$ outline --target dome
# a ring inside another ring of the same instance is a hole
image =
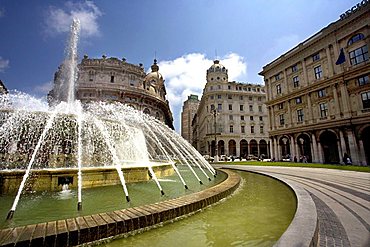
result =
[[[214,60],[214,64],[206,71],[209,72],[222,72],[227,73],[227,71],[226,67],[219,63],[219,60]]]
[[[157,61],[158,60],[154,59],[154,62],[152,66],[151,67],[152,72],[148,73],[145,78],[144,81],[149,82],[152,84],[158,84],[162,83],[163,85],[163,76],[158,72],[159,68],[158,64],[157,66]]]

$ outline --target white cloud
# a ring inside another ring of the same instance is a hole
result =
[[[0,55],[0,72],[4,72],[5,70],[5,69],[9,68],[9,60],[5,59],[3,59]]]
[[[87,1],[79,3],[75,3],[68,1],[63,9],[52,6],[48,10],[45,22],[46,28],[46,33],[50,35],[67,32],[69,31],[73,18],[79,18],[81,25],[81,35],[86,36],[94,36],[100,34],[99,30],[99,26],[97,20],[102,14],[98,7],[91,1]]]
[[[187,54],[173,60],[159,62],[160,73],[162,74],[166,81],[167,96],[170,103],[171,110],[173,111],[175,124],[175,129],[179,130],[180,116],[181,108],[183,103],[190,94],[196,94],[200,96],[206,83],[206,70],[213,64],[213,60],[208,58],[204,54],[196,53],[190,53],[192,54]],[[235,53],[231,53],[219,59],[221,64],[225,66],[228,69],[229,81],[239,80],[246,76],[246,69],[247,65],[243,57]]]

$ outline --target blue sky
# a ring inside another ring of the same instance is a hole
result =
[[[359,2],[360,0],[247,0],[155,0],[115,1],[111,0],[91,1],[57,1],[35,0],[30,1],[0,0],[0,78],[6,85],[8,89],[15,89],[40,97],[45,96],[50,88],[54,73],[62,61],[70,22],[73,16],[81,18],[82,32],[79,47],[79,56],[87,54],[91,57],[100,57],[104,54],[120,58],[125,57],[129,63],[143,63],[146,69],[149,69],[155,55],[159,61],[160,71],[164,76],[176,130],[178,131],[182,103],[191,92],[200,95],[205,84],[206,70],[217,56],[229,71],[229,80],[262,84],[263,80],[258,74],[263,66],[339,18],[341,14]]]

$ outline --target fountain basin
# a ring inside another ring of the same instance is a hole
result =
[[[78,168],[58,168],[56,169],[36,169],[31,171],[32,176],[28,181],[27,189],[32,192],[45,191],[61,191],[64,184],[67,184],[70,189],[78,188]],[[82,188],[88,188],[121,184],[116,168],[111,166],[112,167],[87,167],[82,169]],[[0,194],[16,194],[25,173],[25,170],[0,170]],[[140,182],[147,181],[151,179],[147,165],[146,166],[132,165],[127,165],[122,168],[127,183]],[[151,162],[152,169],[157,177],[160,178],[173,175],[175,171],[170,163]]]
[[[231,194],[240,185],[240,177],[235,173],[226,170],[227,179],[219,184],[205,190],[174,199],[110,212],[72,218],[64,220],[60,220],[0,230],[0,246],[19,245],[35,246],[48,245],[55,245],[59,246],[76,245],[92,242],[107,238],[112,237],[171,220],[176,218],[196,211],[214,203]]]

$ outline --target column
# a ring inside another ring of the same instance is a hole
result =
[[[340,106],[338,98],[337,87],[336,85],[333,85],[333,92],[335,107],[335,117],[338,118],[340,117]]]
[[[269,145],[270,147],[270,151],[269,149],[270,153],[270,158],[271,160],[274,156],[274,146],[272,145],[274,145],[273,141],[274,143],[274,138],[270,137]]]
[[[360,162],[362,162],[358,165],[367,166],[366,155],[365,156],[365,151],[363,143],[364,142],[360,139],[358,142],[359,144],[360,158]]]
[[[228,144],[229,140],[224,140],[225,155],[229,156],[230,155],[229,152],[229,148]]]
[[[306,84],[307,85],[311,84],[309,82],[306,66],[305,63],[305,59],[304,59],[301,61],[302,65],[304,80]]]
[[[279,162],[281,159],[281,148],[279,144],[279,142],[277,142],[277,158],[276,158]]]
[[[350,104],[348,92],[346,86],[344,82],[340,82],[340,87],[341,97],[343,108],[343,113],[345,117],[349,117],[351,108],[350,107],[349,102]]]
[[[333,76],[333,63],[330,51],[330,46],[329,46],[324,50],[326,51],[326,55],[328,60],[328,70],[329,74],[328,75],[329,77]]]
[[[318,143],[318,151],[319,163],[324,163],[323,154],[323,152],[322,147],[320,142],[316,142]]]
[[[342,150],[340,146],[341,142],[340,144],[340,139],[338,139],[337,142],[338,151],[339,157],[339,163],[342,163],[343,154],[341,150]]]
[[[344,135],[342,130],[339,130],[340,144],[340,146],[339,146],[342,151],[342,155],[340,157],[340,163],[343,164],[344,164],[343,159],[344,153],[347,153],[345,142]]]
[[[309,118],[307,119],[309,123],[313,123],[312,122],[314,118],[313,113],[313,109],[311,101],[311,93],[308,93],[307,96],[307,105],[309,116]]]
[[[284,84],[286,88],[286,93],[289,93],[290,92],[290,88],[287,80],[287,74],[285,68],[283,71],[284,80]]]
[[[352,130],[347,130],[348,144],[349,144],[350,152],[351,159],[353,164],[358,165],[360,164],[359,155],[359,150],[356,141],[355,137]]]
[[[316,137],[314,133],[311,134],[312,144],[313,149],[312,156],[312,162],[315,163],[319,163],[318,153],[318,149],[316,139]]]
[[[276,121],[274,111],[274,106],[271,106],[271,123],[272,121],[271,129],[274,130],[276,129]]]
[[[278,160],[278,155],[279,157],[278,150],[278,145],[277,138],[275,135],[274,140],[274,156],[275,160]]]
[[[289,127],[291,127],[293,123],[293,115],[291,111],[290,102],[290,100],[285,101],[287,102],[288,116],[289,118],[288,123]]]
[[[294,137],[292,136],[290,136],[291,150],[291,158],[293,161],[295,155],[296,156],[297,156],[296,152],[295,147]]]

